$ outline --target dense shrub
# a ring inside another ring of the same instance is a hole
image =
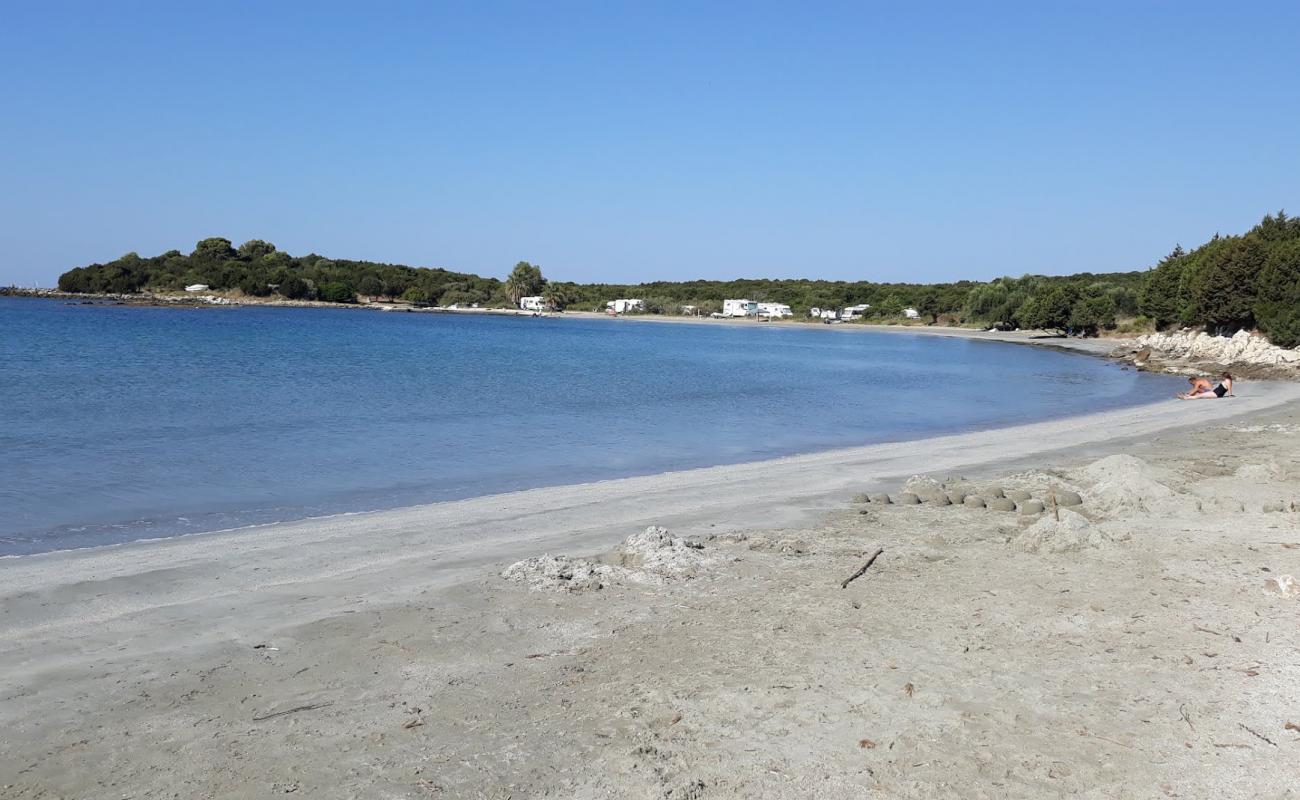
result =
[[[342,303],[356,303],[356,292],[351,286],[340,282],[328,282],[319,286],[317,290],[317,299],[327,302]]]

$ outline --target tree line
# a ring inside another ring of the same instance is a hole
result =
[[[520,261],[504,281],[441,269],[327,258],[314,254],[294,258],[261,239],[235,246],[220,236],[201,240],[188,256],[175,250],[148,259],[131,252],[112,262],[71,269],[59,278],[59,289],[70,292],[127,294],[142,291],[175,291],[197,282],[221,291],[238,290],[248,295],[356,303],[357,296],[439,305],[517,306],[522,297],[541,296],[549,307],[602,311],[607,301],[622,297],[643,299],[647,313],[673,314],[690,305],[699,315],[721,310],[723,299],[736,298],[788,304],[799,316],[811,309],[869,305],[868,319],[893,320],[912,307],[928,322],[1046,330],[1091,335],[1130,319],[1136,327],[1195,326],[1221,333],[1259,326],[1277,345],[1300,345],[1300,220],[1279,211],[1242,236],[1216,237],[1189,253],[1177,248],[1150,270],[1117,273],[1005,277],[986,282],[966,281],[933,284],[793,279],[752,279],[614,284],[547,281],[538,266]]]
[[[505,301],[501,280],[441,269],[327,258],[316,254],[294,257],[261,240],[250,240],[235,248],[229,239],[214,237],[200,241],[189,255],[175,249],[148,259],[131,252],[111,262],[72,269],[59,277],[59,290],[77,293],[131,294],[146,291],[179,291],[190,285],[203,284],[217,291],[238,291],[254,297],[278,297],[354,304],[358,296],[398,299],[416,303],[490,304]]]

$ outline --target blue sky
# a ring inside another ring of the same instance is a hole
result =
[[[550,278],[587,281],[796,276],[878,280],[935,280],[1145,268],[1178,243],[1194,246],[1217,232],[1239,232],[1278,207],[1300,212],[1300,4],[1175,2],[974,4],[616,3],[81,3],[0,1],[0,283],[50,285],[63,269],[133,251],[149,256],[212,235],[268,239],[287,251],[445,267],[502,277],[518,259],[539,263]]]

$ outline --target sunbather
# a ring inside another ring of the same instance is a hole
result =
[[[1191,391],[1184,395],[1180,395],[1181,399],[1217,399],[1227,396],[1233,396],[1233,377],[1227,372],[1223,372],[1219,383],[1211,388],[1210,382],[1203,378],[1188,378],[1192,386]]]

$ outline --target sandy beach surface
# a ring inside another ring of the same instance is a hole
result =
[[[745,797],[1292,797],[1300,785],[1300,603],[1282,576],[1300,576],[1300,384],[1246,383],[1232,400],[1153,405],[1013,428],[719,467],[90,550],[0,560],[0,790],[3,798],[378,797],[740,798]],[[854,502],[855,495],[908,488],[930,501],[914,505]],[[1021,512],[966,505],[962,494],[995,505],[1022,489]],[[877,549],[884,550],[865,573],[841,588]]]
[[[766,326],[799,330],[816,330],[839,334],[870,333],[910,334],[959,338],[995,342],[1043,346],[1097,355],[1105,355],[1127,339],[1066,337],[1038,330],[995,331],[960,327],[915,324],[883,324],[856,322],[831,325],[801,320],[762,321],[758,318],[716,318],[649,314],[615,315],[578,311],[567,311],[552,317],[575,319],[600,319],[619,324],[647,323],[652,324],[678,324],[724,326]]]

